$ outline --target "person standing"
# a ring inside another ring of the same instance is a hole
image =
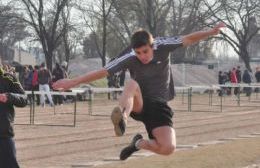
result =
[[[238,84],[238,83],[236,71],[236,68],[233,68],[230,74],[230,77],[231,83],[235,85],[234,91],[234,95],[237,95],[238,91],[239,88],[235,86]],[[232,91],[231,92],[232,94]]]
[[[219,85],[224,85],[225,83],[225,79],[224,75],[222,71],[219,71],[218,80]],[[219,96],[223,96],[224,90],[224,88],[222,87],[220,87],[219,94]]]
[[[27,99],[24,91],[21,85],[15,76],[9,73],[4,72],[0,64],[0,120],[0,167],[3,168],[19,168],[19,166],[16,157],[16,152],[15,143],[13,139],[14,135],[14,129],[13,129],[15,113],[14,106],[19,107],[25,107],[27,104]]]
[[[250,85],[252,83],[252,79],[250,74],[248,70],[245,70],[243,76],[243,82]],[[252,92],[252,88],[250,87],[244,87],[244,92],[245,90],[246,96],[250,97],[248,96],[250,96]]]
[[[65,77],[65,70],[59,65],[61,64],[56,63],[55,69],[53,70],[52,75],[52,81],[53,83],[61,79],[64,79]],[[59,105],[63,104],[63,96],[61,95],[55,95],[53,96],[54,100],[54,104],[56,105],[59,104]]]
[[[255,78],[257,83],[260,83],[260,67],[257,67],[256,70],[255,74]],[[259,92],[259,88],[256,88],[256,92],[258,93]]]
[[[35,91],[39,91],[39,87],[38,76],[39,67],[40,66],[36,65],[35,64],[33,72],[32,85],[32,89],[33,93]],[[36,94],[36,104],[39,105],[40,105],[40,98],[39,94]]]
[[[50,106],[54,106],[54,105],[51,94],[50,93],[50,87],[49,85],[52,79],[50,71],[45,67],[45,63],[42,63],[39,71],[38,74],[39,91],[44,92],[46,93],[48,100],[50,104]],[[42,107],[46,106],[45,105],[45,94],[43,93],[41,93],[40,102]]]

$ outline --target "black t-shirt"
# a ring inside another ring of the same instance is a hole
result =
[[[137,58],[133,49],[129,48],[128,52],[124,52],[122,56],[106,65],[105,67],[110,75],[111,75],[122,70],[127,69],[130,71],[131,77],[133,79],[138,83],[141,89],[143,97],[147,97],[152,99],[165,102],[173,99],[175,94],[174,90],[174,86],[171,68],[170,65],[170,59],[169,57],[171,52],[172,52],[177,48],[182,46],[182,37],[160,37],[155,39],[153,46],[154,51],[154,55],[152,60],[150,63],[146,64],[141,63],[138,58]]]

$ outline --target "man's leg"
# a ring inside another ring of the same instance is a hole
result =
[[[176,147],[176,139],[175,130],[171,127],[167,126],[164,126],[156,128],[152,131],[152,133],[155,138],[156,139],[150,140],[146,140],[142,139],[136,144],[137,148],[142,149],[148,150],[158,154],[165,155],[169,155],[173,153]]]
[[[111,115],[111,119],[114,125],[115,134],[118,136],[122,136],[124,134],[127,120],[127,118],[130,114],[132,111],[137,112],[137,113],[142,111],[143,106],[143,102],[142,95],[140,88],[137,82],[133,80],[129,80],[131,81],[128,81],[124,88],[124,90],[119,100],[119,106],[114,108],[114,109]]]
[[[45,104],[45,96],[42,92],[40,95],[40,102],[41,106],[44,106]],[[44,92],[45,90],[44,91],[44,86],[43,85],[39,85],[39,91]]]
[[[50,88],[48,84],[47,84],[45,85],[44,85],[46,93],[47,91],[47,95],[50,105],[53,106],[54,106],[53,100],[51,95],[50,92]]]
[[[143,107],[143,103],[142,94],[139,86],[137,82],[133,80],[129,80],[125,86],[124,90],[119,100],[119,103],[120,107],[125,108],[125,117],[128,117],[132,111],[136,112],[137,113],[142,111]]]
[[[40,98],[39,94],[35,94],[36,98],[36,104],[39,105],[40,105]],[[35,85],[37,86],[33,86],[33,88],[34,90],[32,91],[39,91],[39,85]]]
[[[135,136],[129,146],[125,147],[121,152],[120,155],[120,159],[123,160],[127,159],[129,157],[135,152],[141,149],[149,150],[149,151],[162,155],[169,155],[173,153],[176,147],[176,143],[175,132],[173,128],[169,126],[163,126],[161,127],[155,128],[152,132],[153,136],[155,139],[148,140],[144,140],[142,136],[143,135],[138,134]]]
[[[19,168],[19,166],[16,158],[16,154],[15,145],[13,139],[9,138],[3,138],[5,139],[0,139],[0,166],[4,168]]]

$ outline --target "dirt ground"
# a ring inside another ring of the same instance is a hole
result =
[[[109,164],[102,166],[98,166],[98,168],[150,168],[195,168],[244,168],[248,165],[252,165],[253,163],[260,162],[260,137],[258,138],[248,139],[231,141],[224,144],[220,144],[203,147],[192,150],[182,151],[176,152],[175,154],[168,157],[156,156],[147,157],[142,159],[134,159],[124,162],[119,162],[116,164]]]
[[[89,102],[77,102],[77,117],[76,127],[70,127],[73,123],[73,118],[74,104],[65,104],[54,108],[46,107],[45,108],[37,107],[35,114],[35,125],[27,125],[30,120],[30,112],[29,107],[21,109],[16,109],[16,123],[15,130],[16,134],[15,138],[16,142],[18,160],[22,168],[53,168],[90,167],[91,163],[104,161],[113,159],[117,159],[121,149],[129,143],[134,134],[140,133],[147,137],[145,130],[142,124],[131,119],[129,120],[126,135],[119,138],[114,136],[113,127],[109,118],[112,109],[118,102],[99,98],[93,101],[92,107],[90,107]],[[220,112],[220,100],[216,95],[210,107],[209,102],[208,95],[194,95],[192,101],[192,112],[187,112],[187,98],[179,96],[173,101],[168,104],[175,110],[174,120],[174,126],[176,130],[178,147],[182,145],[191,145],[223,139],[236,137],[260,132],[260,99],[253,97],[250,101],[244,96],[239,107],[234,97],[227,97],[223,99],[223,112]],[[188,166],[190,161],[188,153],[193,152],[202,159],[197,159],[197,164],[201,164],[211,158],[217,158],[222,155],[221,150],[225,149],[225,145],[216,145],[190,150],[177,152],[175,156],[179,156],[180,162],[186,162]],[[236,148],[244,150],[243,146],[255,144],[260,139],[257,139],[253,142],[249,141],[245,141],[234,142],[234,148],[230,147],[226,152],[228,155],[233,156],[233,151],[237,151]],[[173,164],[175,157],[171,158],[163,158],[156,156],[151,156],[155,163],[162,164],[166,167]],[[231,165],[228,167],[241,168],[257,162],[252,154],[253,158],[245,158],[252,162],[245,161],[238,165]],[[213,155],[206,157],[202,157],[209,155],[205,151],[210,150]],[[229,159],[221,161],[224,165],[229,163]],[[129,162],[118,163],[113,166],[124,165]],[[46,125],[68,125],[66,126],[43,126]],[[93,115],[89,115],[89,109],[92,109]],[[236,143],[246,143],[246,145],[236,145]],[[182,160],[182,155],[186,155],[187,158]],[[135,160],[137,163],[144,158]],[[260,153],[255,154],[260,158]]]

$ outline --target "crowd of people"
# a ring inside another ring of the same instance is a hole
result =
[[[126,74],[126,69],[122,70],[114,74],[107,77],[107,84],[109,88],[117,88],[124,87]],[[120,94],[120,92],[115,92],[117,91],[108,94],[108,99],[114,99],[114,100],[118,99],[118,94]],[[112,58],[109,62],[109,63],[113,61],[114,60],[116,59],[114,58]]]
[[[46,63],[43,63],[39,66],[37,65],[33,67],[29,65],[30,66],[24,66],[23,70],[20,75],[20,81],[23,87],[26,91],[41,91],[46,93],[48,99],[47,100],[50,105],[51,106],[63,104],[64,98],[63,96],[59,95],[57,95],[51,96],[50,90],[53,90],[51,86],[52,86],[52,83],[57,81],[61,79],[67,78],[68,75],[66,69],[66,64],[65,62],[61,65],[57,63],[56,64],[56,65],[52,72],[48,70],[45,64]],[[36,99],[37,105],[45,106],[45,102],[46,102],[45,98],[45,94],[41,93],[40,95],[36,94]],[[32,96],[29,95],[28,100],[29,98],[29,102],[33,101]]]
[[[260,83],[260,67],[257,67],[254,76],[250,71],[246,69],[242,72],[240,66],[236,66],[238,67],[231,68],[233,69],[227,72],[219,71],[218,79],[218,83],[221,85],[230,84],[239,84],[241,83],[250,84],[254,82],[252,81],[257,81],[255,82]],[[221,96],[224,94],[228,95],[232,95],[233,92],[235,94],[233,95],[238,95],[239,92],[240,94],[240,89],[237,87],[233,88],[222,88],[219,93],[220,97]],[[253,91],[251,87],[244,87],[243,90],[246,94],[248,96],[250,96],[252,92]],[[255,91],[257,91],[258,93],[259,89],[257,87]],[[254,79],[255,77],[255,80]]]
[[[4,71],[10,73],[8,74],[16,75],[16,72],[15,67],[12,66],[8,64],[4,64],[3,66],[2,64],[2,67]]]

